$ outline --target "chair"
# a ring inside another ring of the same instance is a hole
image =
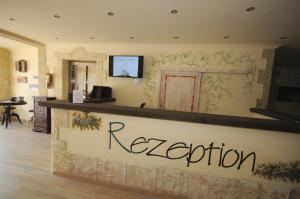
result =
[[[13,111],[17,108],[15,107],[10,107],[10,112],[11,114],[9,118],[9,123],[11,123],[11,116],[12,116],[19,115]]]
[[[3,109],[2,108],[1,106],[0,108],[2,112],[1,119],[1,124],[2,126],[5,120],[5,113]]]
[[[16,117],[20,124],[23,124],[20,119],[20,118],[18,114],[14,112],[14,109],[16,109],[16,107],[7,106],[3,108],[6,110],[2,112],[2,120],[1,125],[3,125],[6,119],[7,120],[8,120],[9,123],[11,123],[11,118],[12,116]],[[9,118],[6,118],[7,117]]]

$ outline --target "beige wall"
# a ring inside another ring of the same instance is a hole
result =
[[[162,69],[173,70],[216,71],[203,73],[200,85],[199,112],[245,116],[252,116],[253,114],[249,112],[249,107],[256,107],[256,101],[262,97],[263,91],[263,85],[257,83],[258,75],[260,71],[265,69],[267,60],[261,57],[264,49],[274,49],[276,46],[256,45],[189,45],[169,45],[141,44],[139,45],[127,44],[122,45],[105,44],[101,45],[69,45],[47,46],[47,64],[54,75],[54,88],[49,90],[49,95],[53,95],[62,99],[61,90],[64,79],[62,75],[62,64],[58,62],[60,56],[67,53],[71,54],[74,49],[79,46],[83,46],[88,53],[99,53],[103,55],[100,65],[100,76],[95,78],[101,79],[102,84],[113,87],[113,96],[117,98],[116,104],[121,105],[138,107],[142,102],[146,102],[146,107],[154,108],[158,108],[160,81],[160,72]],[[144,78],[139,80],[127,78],[120,78],[108,77],[108,55],[121,55],[143,55],[145,59],[144,62]],[[233,74],[231,70],[244,71],[242,74]],[[207,92],[204,90],[212,86],[217,87]],[[212,85],[210,79],[214,80],[214,85]]]
[[[10,82],[11,80],[11,94],[15,96],[24,96],[24,99],[27,103],[27,105],[17,107],[17,111],[20,116],[21,119],[26,120],[29,116],[33,115],[27,112],[30,111],[28,110],[33,109],[33,100],[32,96],[38,96],[38,91],[33,91],[29,89],[29,85],[32,84],[38,84],[39,80],[34,78],[34,76],[38,76],[38,53],[37,48],[33,47],[24,48],[26,47],[22,48],[16,49],[11,49],[12,55],[12,66],[11,77]],[[14,67],[14,62],[22,59],[27,61],[27,72],[25,73],[16,71]],[[18,83],[17,80],[17,76],[26,76],[27,78],[27,83]]]
[[[9,50],[4,48],[0,48],[0,92],[0,100],[5,100],[9,99],[10,95],[10,76],[11,58],[11,54]]]
[[[10,48],[14,48],[19,49],[20,45],[21,47],[26,46],[26,48],[29,47],[33,47],[37,48],[38,52],[38,68],[39,66],[38,73],[39,77],[44,80],[48,71],[48,67],[46,65],[46,48],[44,44],[40,42],[34,40],[17,34],[0,28],[0,34],[4,39],[8,39],[8,43],[12,43],[10,41],[15,44],[9,44]],[[47,90],[45,81],[40,81],[39,84],[39,95],[42,96],[46,96],[48,91]]]

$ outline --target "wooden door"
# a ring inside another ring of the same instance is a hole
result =
[[[197,112],[198,108],[198,90],[199,85],[200,73],[190,72],[177,72],[169,71],[167,72],[162,72],[161,79],[160,102],[160,108],[166,110],[170,110],[190,112]]]

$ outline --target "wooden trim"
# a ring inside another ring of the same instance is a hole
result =
[[[197,123],[228,126],[246,128],[268,130],[282,132],[282,133],[289,132],[296,133],[300,133],[300,124],[297,124],[281,120],[273,120],[254,118],[231,116],[218,115],[197,113],[189,112],[171,111],[155,109],[142,108],[121,106],[115,105],[111,105],[103,103],[102,104],[96,103],[91,103],[75,104],[64,101],[59,101],[55,100],[53,101],[43,102],[39,102],[39,105],[42,106],[60,109],[73,110],[88,112],[105,113],[138,117],[168,120]]]

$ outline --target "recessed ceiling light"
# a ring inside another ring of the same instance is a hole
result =
[[[178,12],[178,10],[174,9],[169,12],[172,14],[177,14]]]
[[[56,14],[54,15],[53,16],[53,17],[58,19],[62,17],[61,16],[57,14]]]
[[[131,36],[128,38],[132,40],[133,39],[135,39],[135,37]]]
[[[179,37],[178,36],[174,36],[173,39],[179,39]]]
[[[96,39],[94,37],[90,37],[91,41],[92,40]]]
[[[284,37],[280,37],[280,40],[284,40],[287,39],[287,36],[282,36]]]
[[[250,7],[246,9],[247,12],[251,12],[255,10],[255,7]]]
[[[224,39],[227,39],[231,37],[228,35],[224,35]]]
[[[114,13],[112,12],[108,12],[107,15],[110,16],[114,16]]]
[[[10,21],[15,21],[15,18],[11,18],[13,17],[9,18]]]

